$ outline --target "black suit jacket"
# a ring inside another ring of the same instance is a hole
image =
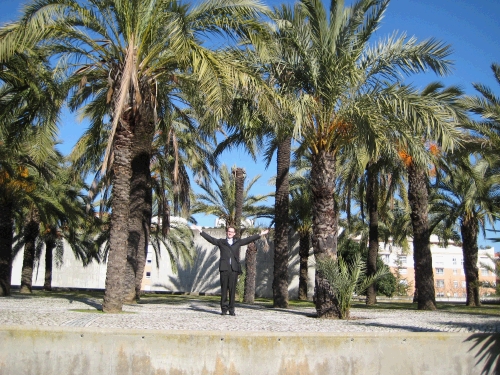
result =
[[[211,236],[204,232],[201,232],[201,236],[209,242],[214,245],[218,246],[220,251],[219,271],[225,271],[232,270],[241,273],[240,256],[240,249],[241,247],[259,239],[260,235],[258,234],[241,239],[233,239],[233,244],[230,246],[226,238],[222,238],[218,239]]]

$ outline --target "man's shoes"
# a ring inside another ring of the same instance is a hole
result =
[[[227,310],[222,310],[221,315],[227,315],[228,314]]]
[[[229,314],[229,315],[234,316],[235,316],[235,312],[234,311],[230,311]]]

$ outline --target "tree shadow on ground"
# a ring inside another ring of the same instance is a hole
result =
[[[474,334],[465,340],[465,342],[473,342],[473,346],[468,352],[477,351],[475,355],[476,359],[476,366],[483,366],[481,373],[483,375],[493,375],[500,374],[500,334]]]
[[[263,304],[255,303],[257,304],[251,304],[235,303],[235,307],[239,309],[260,310],[270,310],[279,312],[285,314],[290,314],[308,317],[316,318],[316,311],[313,312],[302,310],[290,308],[289,309],[275,308],[271,306],[267,306]]]
[[[37,291],[30,294],[14,294],[9,297],[11,298],[18,299],[22,299],[51,298],[65,299],[69,301],[70,304],[74,302],[80,302],[85,304],[98,310],[102,310],[102,305],[101,301],[103,296],[103,292],[84,292],[80,291],[70,292],[57,292]]]
[[[192,265],[187,265],[183,267],[179,266],[178,269],[178,275],[169,275],[169,281],[173,286],[173,290],[189,292],[208,293],[214,293],[219,287],[219,273],[218,269],[219,265],[219,251],[217,247],[215,247],[205,252],[199,245],[196,249],[196,256]]]
[[[410,332],[450,332],[450,329],[454,329],[458,330],[461,329],[465,329],[470,332],[479,331],[484,331],[485,327],[485,323],[473,323],[451,322],[429,322],[429,324],[420,326],[414,325],[400,325],[395,323],[387,324],[372,322],[366,322],[358,321],[358,323],[364,326],[370,327],[374,327],[395,329],[404,330]],[[451,332],[457,332],[456,330]],[[365,318],[368,320],[370,318]]]
[[[194,304],[190,304],[189,308],[195,311],[209,313],[215,315],[219,315],[221,314],[220,309],[220,304],[214,304],[216,303],[211,304],[206,307],[199,305],[201,304],[196,304],[192,303]]]
[[[447,312],[455,314],[483,316],[500,316],[500,305],[492,305],[476,307],[471,307],[467,306],[463,303],[449,302],[437,304],[437,311]],[[366,303],[357,301],[355,300],[350,307],[363,310],[402,310],[419,311],[416,303],[409,302],[381,301],[374,305],[366,305]]]

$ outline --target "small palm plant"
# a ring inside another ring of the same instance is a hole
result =
[[[385,275],[390,271],[386,268],[379,269],[376,273],[370,276],[364,277],[366,265],[361,258],[361,256],[358,252],[350,262],[343,259],[341,255],[336,259],[329,257],[324,257],[317,260],[316,264],[317,270],[323,277],[327,279],[331,286],[331,292],[337,305],[340,319],[349,319],[352,300],[355,291],[360,292],[364,291],[379,278]]]

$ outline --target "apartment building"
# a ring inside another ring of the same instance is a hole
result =
[[[439,243],[438,236],[432,235],[430,248],[432,256],[432,264],[434,273],[435,289],[437,298],[459,298],[461,299],[466,297],[466,285],[463,264],[463,260],[462,247],[451,243],[445,247]],[[413,248],[411,241],[409,245],[410,250],[406,252],[397,246],[380,244],[379,254],[383,261],[390,267],[394,274],[398,277],[400,282],[408,284],[408,294],[413,296],[415,281],[414,275]],[[495,256],[494,247],[479,250],[478,264],[480,281],[496,283],[496,275],[482,265],[487,264],[493,267],[495,263],[489,258]],[[480,290],[481,296],[485,296],[494,294],[494,289],[482,288]]]

